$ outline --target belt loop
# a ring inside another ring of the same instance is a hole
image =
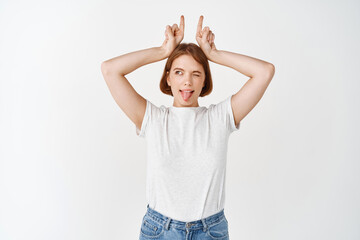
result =
[[[207,230],[207,226],[205,220],[206,219],[201,219],[201,220],[203,224],[203,231],[206,232]]]
[[[165,229],[168,230],[169,228],[169,226],[171,219],[169,216],[165,225]]]

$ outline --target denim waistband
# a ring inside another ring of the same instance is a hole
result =
[[[189,230],[194,230],[202,228],[203,228],[205,232],[208,226],[209,225],[213,225],[211,224],[216,223],[224,219],[225,218],[224,209],[217,213],[202,219],[194,221],[188,222],[187,222],[176,220],[164,215],[149,207],[149,204],[147,204],[147,210],[146,215],[147,215],[162,225],[164,225],[166,230],[168,230],[170,226],[174,227],[178,229]]]

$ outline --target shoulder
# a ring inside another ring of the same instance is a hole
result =
[[[209,113],[212,118],[216,118],[217,119],[224,124],[226,124],[227,127],[230,132],[234,131],[239,129],[239,125],[241,124],[235,125],[235,123],[234,118],[231,101],[232,95],[230,95],[215,104],[211,104],[209,107]]]
[[[165,111],[166,113],[166,108],[164,105],[158,106],[151,101],[147,99],[146,100],[146,107],[144,116],[140,128],[136,127],[136,134],[141,137],[145,137],[146,135],[147,129],[152,126],[154,122],[158,122],[161,118],[163,118]]]

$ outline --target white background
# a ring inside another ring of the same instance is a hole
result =
[[[145,188],[146,174],[146,141],[135,134],[135,126],[115,103],[101,74],[100,66],[103,61],[129,52],[162,45],[164,38],[165,25],[179,24],[181,13],[185,16],[185,42],[195,42],[196,27],[200,14],[204,16],[204,25],[214,31],[216,48],[259,58],[275,65],[276,71],[273,79],[263,97],[253,110],[242,120],[240,130],[231,135],[229,141],[225,213],[229,221],[230,239],[273,240],[360,239],[360,141],[359,80],[360,5],[358,1],[273,1],[95,1],[8,1],[0,2],[0,240],[87,240],[138,239],[142,218],[146,210]],[[157,105],[172,105],[172,97],[160,93],[159,84],[165,60],[139,68],[126,76],[137,92]],[[214,86],[212,95],[199,99],[200,107],[216,103],[237,92],[249,78],[234,70],[211,62]]]

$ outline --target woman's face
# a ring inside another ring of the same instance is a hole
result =
[[[171,89],[174,99],[173,107],[199,107],[198,98],[202,90],[205,85],[205,72],[203,66],[199,63],[190,55],[181,55],[173,61],[170,71],[167,78],[167,82]]]

